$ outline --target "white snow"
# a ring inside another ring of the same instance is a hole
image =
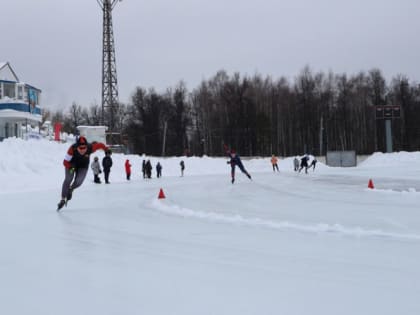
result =
[[[420,152],[403,152],[388,154],[376,153],[354,168],[331,168],[319,162],[315,171],[297,174],[293,170],[293,157],[279,160],[280,173],[273,173],[268,157],[242,161],[252,176],[252,182],[238,170],[235,185],[230,183],[230,168],[226,158],[192,157],[159,158],[149,157],[154,167],[159,160],[163,166],[163,177],[144,180],[141,175],[142,156],[114,154],[110,185],[95,185],[91,170],[82,187],[75,190],[73,200],[58,214],[55,209],[60,197],[61,186],[64,175],[62,160],[69,145],[45,141],[24,141],[17,139],[7,139],[0,143],[0,298],[0,314],[143,314],[222,315],[270,314],[411,315],[420,314],[419,294],[420,290]],[[124,163],[127,158],[131,161],[133,174],[130,182],[125,179]],[[186,163],[185,176],[180,178],[180,160]],[[157,199],[160,188],[165,192],[166,199]],[[367,189],[369,179],[373,180],[376,189]],[[103,152],[93,153],[102,160]]]

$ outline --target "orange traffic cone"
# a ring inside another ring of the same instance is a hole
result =
[[[368,188],[373,189],[374,189],[374,185],[372,179],[369,179],[368,186]]]
[[[165,195],[162,188],[161,188],[159,192],[158,199],[165,199]]]

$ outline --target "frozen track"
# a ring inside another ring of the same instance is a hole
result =
[[[3,205],[14,205],[0,211],[0,234],[2,253],[0,262],[1,296],[0,313],[35,314],[280,314],[324,314],[418,314],[420,310],[417,301],[420,284],[420,272],[418,266],[420,244],[419,193],[394,191],[368,190],[366,181],[360,177],[340,177],[318,174],[256,174],[252,183],[240,173],[234,186],[230,184],[228,175],[174,177],[98,186],[86,185],[76,192],[72,201],[61,213],[54,212],[59,190],[1,195]],[[156,200],[161,186],[168,198]]]

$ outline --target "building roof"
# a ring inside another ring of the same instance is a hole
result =
[[[12,81],[19,82],[19,80],[16,74],[13,70],[9,63],[10,62],[0,62],[0,80],[8,80]]]

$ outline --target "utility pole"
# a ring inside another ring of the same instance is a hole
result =
[[[323,151],[323,117],[322,115],[320,121],[320,125],[319,142],[319,156],[321,156]]]
[[[115,130],[115,113],[118,102],[118,90],[114,38],[113,33],[112,16],[112,12],[117,2],[123,0],[97,0],[98,3],[103,12],[103,44],[102,67],[102,112],[101,123],[108,126],[108,130],[112,135]],[[105,117],[107,113],[108,115],[107,120]]]
[[[166,142],[167,126],[167,120],[165,120],[164,123],[163,142],[162,140],[163,143],[162,148],[162,152],[161,156],[164,157],[165,155],[166,146]]]
[[[401,108],[399,105],[386,105],[384,106],[375,106],[375,115],[376,119],[384,120],[385,122],[385,138],[386,152],[388,153],[392,153],[393,151],[392,136],[392,120],[394,119],[398,119],[400,118],[400,114]]]

